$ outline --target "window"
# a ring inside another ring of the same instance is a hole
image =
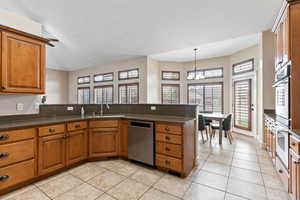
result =
[[[162,84],[161,94],[162,98],[162,104],[179,104],[180,102],[180,85],[176,84]]]
[[[162,71],[162,80],[180,80],[180,72],[164,71]]]
[[[138,79],[139,77],[139,69],[131,69],[133,70],[119,71],[119,80],[123,80],[134,79]]]
[[[109,73],[101,74],[94,75],[94,81],[95,83],[100,82],[113,81],[113,72]]]
[[[83,88],[78,88],[77,91],[77,103],[80,104],[89,104],[90,102],[90,88],[88,87],[81,87]]]
[[[233,75],[241,74],[254,71],[254,59],[249,59],[251,60],[247,60],[233,65]]]
[[[223,72],[223,68],[216,68],[212,69],[208,69],[198,70],[196,71],[196,75],[197,79],[205,79],[218,78],[222,78],[224,77]],[[195,78],[195,71],[188,71],[187,74],[187,80],[194,80]]]
[[[119,103],[122,104],[138,104],[139,102],[139,87],[138,83],[132,83],[130,84],[120,84],[119,87]]]
[[[97,104],[102,104],[100,103],[107,104],[113,104],[113,87],[112,85],[108,85],[106,86],[98,86],[94,87],[94,103]]]
[[[235,81],[234,84],[234,127],[242,129],[251,131],[251,79],[246,79],[248,80]]]
[[[90,76],[86,76],[82,77],[78,77],[77,79],[77,83],[80,84],[89,84],[90,82]]]
[[[223,111],[223,83],[202,83],[200,84],[192,84],[188,85],[188,103],[191,104],[198,104],[200,112],[215,112],[222,113]]]

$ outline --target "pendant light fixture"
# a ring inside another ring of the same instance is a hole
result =
[[[206,79],[205,78],[205,77],[202,71],[202,74],[201,71],[197,72],[197,53],[198,49],[196,47],[194,50],[195,61],[194,59],[194,80]]]

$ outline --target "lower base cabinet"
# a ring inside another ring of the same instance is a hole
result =
[[[65,149],[66,151],[65,138],[65,133],[51,136],[40,137],[39,140],[39,155],[38,170],[38,174],[41,175],[57,170],[64,167],[66,162]]]
[[[77,131],[69,132],[67,137],[66,144],[66,164],[69,165],[79,162],[85,159],[87,159],[88,152],[87,151],[87,145],[88,147],[87,140],[87,131],[85,130],[81,130]]]
[[[291,150],[290,149],[289,166],[289,172],[290,176],[289,181],[289,192],[294,200],[300,200],[300,172],[299,159],[297,155]]]

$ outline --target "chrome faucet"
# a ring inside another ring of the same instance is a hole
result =
[[[102,98],[101,105],[100,115],[103,116],[103,100],[105,99]],[[107,99],[106,101],[106,108],[109,109],[110,109],[110,107],[108,103],[107,104]],[[102,88],[102,96],[103,98],[104,96],[104,91]],[[106,95],[107,97],[107,94]]]

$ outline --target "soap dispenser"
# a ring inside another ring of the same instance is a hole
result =
[[[81,108],[81,117],[84,117],[85,115],[85,111],[83,105]]]

